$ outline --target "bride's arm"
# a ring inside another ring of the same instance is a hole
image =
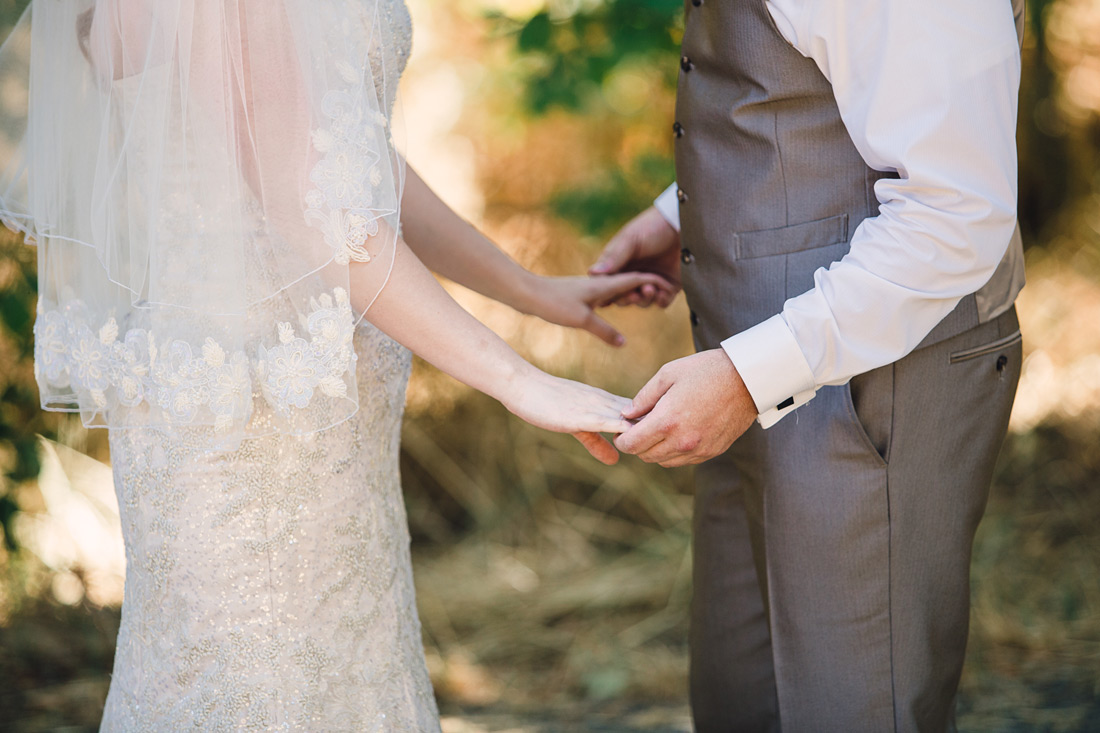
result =
[[[518,264],[473,226],[446,205],[411,167],[407,167],[406,181],[402,202],[402,228],[409,247],[429,269],[482,294],[506,304],[523,313],[534,315],[553,323],[585,329],[615,346],[624,342],[617,331],[595,313],[596,309],[645,284],[668,290],[669,284],[658,276],[646,273],[594,278],[584,277],[547,277],[534,274]]]
[[[514,414],[539,427],[553,431],[573,433],[594,457],[609,465],[618,459],[618,453],[598,432],[622,433],[629,426],[620,414],[630,401],[590,386],[548,375],[521,358],[501,339],[459,306],[410,250],[399,239],[389,279],[364,316],[373,324],[433,365],[462,382],[497,399]],[[354,263],[351,267],[351,296],[355,309],[367,308],[366,295],[377,292],[378,278],[384,277],[377,263]]]

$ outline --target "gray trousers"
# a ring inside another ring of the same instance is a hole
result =
[[[992,321],[915,352],[893,364],[855,378],[848,386],[823,388],[814,400],[766,432],[755,425],[727,453],[698,468],[694,523],[694,594],[691,619],[691,703],[698,733],[781,730],[790,733],[882,731],[941,731],[954,729],[954,700],[963,662],[969,622],[969,567],[974,534],[985,507],[996,458],[1004,437],[1021,367],[1019,329],[1014,309]]]

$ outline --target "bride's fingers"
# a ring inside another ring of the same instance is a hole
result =
[[[619,459],[619,453],[609,441],[600,434],[591,432],[578,432],[572,434],[585,448],[593,457],[606,465],[613,465],[617,463]]]
[[[617,347],[621,346],[625,343],[625,339],[619,331],[618,331],[605,320],[593,312],[589,312],[582,326],[586,330],[592,333],[602,340],[611,345]]]
[[[630,421],[620,415],[611,415],[604,412],[598,414],[593,414],[583,418],[575,424],[582,428],[582,432],[594,432],[614,434],[621,434],[631,429],[633,425]]]
[[[621,396],[597,387],[578,383],[594,393],[598,399],[602,414],[612,414],[619,415],[633,404],[633,400],[629,398]]]
[[[618,434],[629,430],[632,426],[631,422],[624,417],[622,413],[630,404],[623,399],[613,395],[601,395],[595,403],[589,401],[573,413],[577,421],[573,424],[582,431]]]

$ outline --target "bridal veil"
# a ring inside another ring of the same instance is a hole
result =
[[[207,426],[229,443],[250,434],[314,432],[344,420],[357,410],[352,329],[386,282],[398,235],[403,169],[389,130],[399,60],[379,18],[387,6],[374,0],[34,0],[0,50],[0,218],[38,245],[39,280],[35,356],[43,408],[80,412],[86,424],[115,427]]]

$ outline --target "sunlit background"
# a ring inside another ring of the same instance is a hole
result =
[[[428,662],[449,731],[686,730],[686,609],[690,596],[690,471],[652,468],[630,458],[611,470],[592,461],[571,439],[537,431],[508,416],[501,406],[418,363],[409,390],[402,463]],[[1029,23],[1020,119],[1021,217],[1028,247],[1028,285],[1018,302],[1027,356],[1007,446],[974,552],[972,637],[960,697],[961,731],[1100,731],[1100,165],[1100,0],[1033,0]],[[543,273],[581,274],[611,232],[672,181],[671,126],[681,11],[675,0],[410,0],[416,28],[414,58],[404,80],[401,105],[409,163],[450,203],[526,266]],[[83,430],[78,420],[40,412],[32,372],[34,250],[6,232],[0,238],[0,492],[0,730],[95,730],[108,684],[125,568],[104,432]],[[532,361],[550,371],[631,395],[665,361],[689,353],[690,341],[683,298],[667,311],[613,310],[609,315],[629,340],[617,351],[589,336],[538,322],[455,286],[454,296]],[[10,27],[24,1],[0,0],[0,24]],[[0,89],[0,105],[23,104],[11,90]]]

